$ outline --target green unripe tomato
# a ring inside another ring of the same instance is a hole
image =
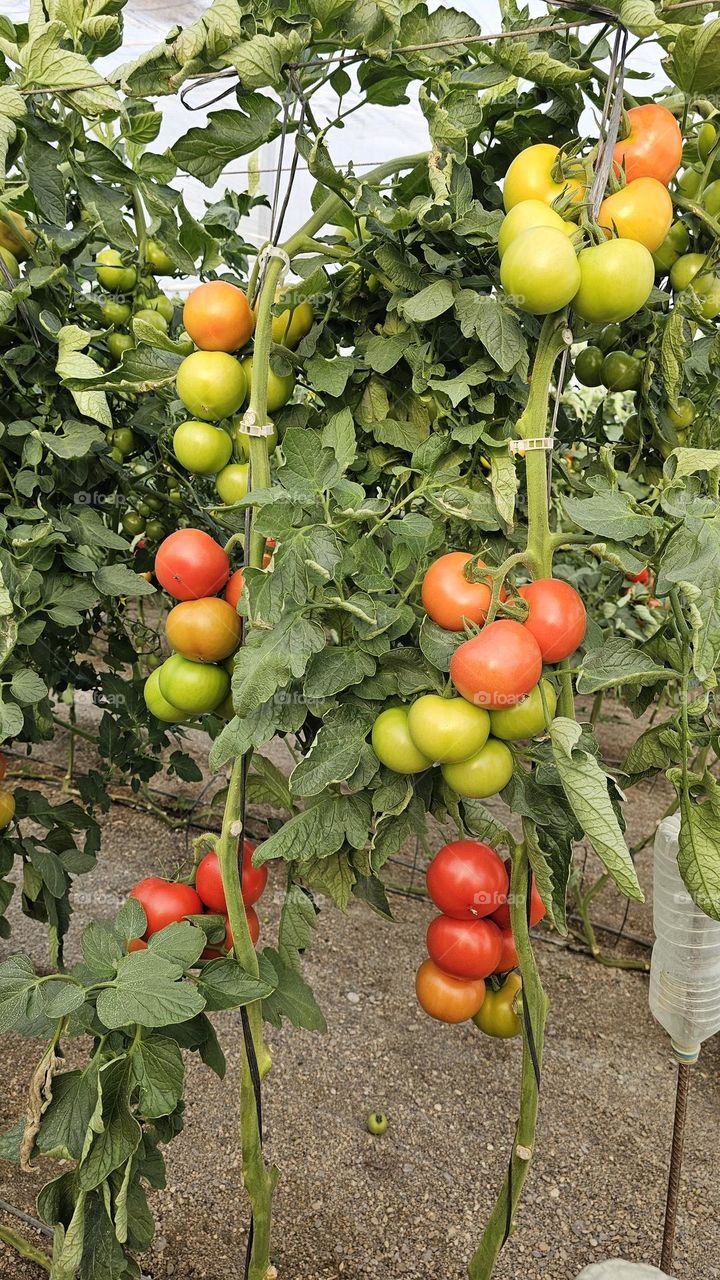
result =
[[[232,452],[232,440],[227,432],[206,422],[189,420],[177,426],[173,438],[173,449],[177,459],[188,471],[202,475],[212,475],[222,470],[229,462]]]
[[[544,694],[550,721],[555,715],[557,697],[554,688],[548,680],[543,679],[521,702],[503,709],[490,712],[491,733],[497,738],[506,741],[519,741],[531,738],[545,732],[546,728],[543,698]]]
[[[574,371],[577,382],[586,387],[597,387],[602,385],[603,354],[599,347],[593,345],[589,345],[578,353],[574,363]]]
[[[675,407],[670,404],[667,405],[665,410],[668,417],[675,427],[680,431],[684,431],[691,425],[695,418],[696,414],[695,406],[693,401],[686,397],[680,397]]]
[[[218,421],[236,414],[244,401],[247,389],[245,373],[241,364],[232,355],[217,351],[195,351],[182,362],[177,374],[176,385],[178,396],[192,417],[208,421]]]
[[[679,257],[687,252],[690,246],[690,236],[686,225],[681,221],[676,221],[671,227],[665,239],[658,249],[652,254],[657,274],[663,275],[667,274]]]
[[[407,724],[411,739],[420,753],[436,762],[457,763],[473,755],[485,745],[490,731],[490,718],[487,712],[460,697],[444,698],[435,694],[429,694],[421,697],[412,704],[408,713]]]
[[[131,537],[139,536],[145,530],[145,519],[139,511],[130,510],[124,513],[121,522],[123,530]]]
[[[145,501],[144,499],[136,500],[136,507],[138,512],[147,520],[151,514],[151,509]]]
[[[159,685],[159,668],[155,668],[145,682],[143,692],[144,700],[149,711],[158,719],[165,723],[183,723],[188,719],[188,715],[172,704],[161,693]]]
[[[249,467],[247,463],[231,463],[221,470],[216,477],[216,489],[220,498],[225,505],[232,505],[242,500],[248,492],[249,478]]]
[[[675,292],[681,292],[691,286],[698,299],[699,307],[702,314],[706,319],[714,319],[720,312],[720,280],[709,263],[706,255],[699,253],[689,253],[677,259],[670,272],[670,282]]]
[[[596,344],[600,351],[605,355],[621,346],[623,339],[623,333],[622,326],[617,323],[612,323],[607,325],[602,329],[598,338]]]
[[[144,308],[135,312],[134,319],[140,320],[166,334],[168,330],[168,323],[158,310],[148,308]]]
[[[145,532],[146,537],[151,541],[158,542],[165,536],[165,526],[162,521],[155,518],[147,521]]]
[[[501,225],[498,238],[498,251],[501,258],[514,239],[525,230],[542,226],[551,227],[569,235],[578,230],[577,225],[568,223],[549,205],[542,200],[531,199],[518,202],[506,215]]]
[[[702,206],[712,217],[716,218],[720,212],[720,179],[717,179],[708,185],[702,195],[700,202]]]
[[[505,1039],[514,1038],[522,1034],[522,1021],[515,1007],[521,998],[522,979],[518,973],[510,973],[497,991],[488,985],[482,1006],[472,1020],[481,1031],[494,1038]]]
[[[632,413],[625,421],[623,425],[623,438],[629,443],[638,444],[641,439],[640,419],[638,413]]]
[[[117,362],[121,361],[124,352],[135,347],[135,341],[130,335],[116,332],[113,332],[107,335],[106,342],[110,353]]]
[[[491,737],[480,751],[463,762],[454,764],[442,764],[441,769],[443,777],[450,788],[462,796],[479,799],[490,797],[501,791],[511,779],[513,771],[513,758],[511,752],[503,742]]]
[[[118,463],[122,463],[124,460],[123,456],[119,450],[114,447],[110,449],[109,456],[114,462]]]
[[[213,710],[227,697],[230,689],[230,677],[223,667],[210,663],[195,662],[176,653],[167,659],[159,671],[159,689],[165,699],[183,712],[191,714],[204,714]]]
[[[136,442],[134,433],[130,427],[114,429],[111,434],[111,442],[114,448],[118,449],[123,456],[127,456],[133,452],[136,446]]]
[[[633,356],[622,351],[612,351],[603,359],[602,374],[602,381],[609,390],[615,392],[622,392],[637,389],[640,385],[642,378],[642,363]]]
[[[101,311],[104,322],[109,326],[120,326],[125,325],[130,318],[132,311],[130,304],[108,299],[102,306]]]
[[[685,170],[677,177],[677,186],[680,194],[690,199],[696,195],[700,186],[702,175],[701,171],[691,168]]]
[[[386,1132],[388,1128],[388,1121],[387,1117],[384,1113],[376,1112],[371,1112],[367,1118],[367,1131],[374,1136],[380,1136]]]
[[[269,368],[268,375],[268,383],[267,406],[268,413],[272,413],[285,405],[292,397],[295,385],[295,378],[293,374],[282,376],[276,374]],[[247,356],[240,363],[245,375],[247,388],[246,397],[246,403],[250,399],[252,388],[253,356]]]
[[[704,121],[698,130],[697,143],[698,156],[701,162],[705,164],[717,140],[717,132],[715,127],[710,121]]]
[[[503,288],[521,310],[536,315],[545,315],[560,310],[572,300],[581,285],[581,270],[574,247],[563,231],[553,227],[534,227],[522,232],[510,242],[502,258],[500,275]]]
[[[134,266],[125,266],[121,254],[116,250],[109,247],[99,252],[95,260],[97,277],[100,284],[109,292],[129,293],[134,289],[137,282],[137,273]]]
[[[146,244],[145,251],[145,258],[146,262],[153,274],[169,275],[174,273],[176,268],[174,261],[156,239],[149,239]]]
[[[20,270],[18,262],[13,253],[4,247],[0,245],[0,256],[13,280],[16,281],[20,279]]]
[[[380,713],[373,725],[371,741],[374,751],[381,763],[393,771],[402,774],[413,774],[429,768],[432,761],[417,749],[411,737],[408,724],[408,710],[404,707],[390,707]]]

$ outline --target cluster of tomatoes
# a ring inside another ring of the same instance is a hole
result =
[[[578,354],[574,363],[575,376],[580,384],[590,388],[605,387],[612,392],[624,392],[638,390],[642,381],[646,352],[638,347],[629,352],[622,347],[623,336],[619,324],[612,324],[604,327],[595,341],[583,347]]]
[[[420,1005],[428,1015],[447,1023],[458,1023],[471,1018],[481,1030],[494,1037],[511,1038],[521,1032],[521,1022],[516,1008],[522,983],[517,973],[518,959],[511,927],[508,901],[509,867],[489,845],[466,838],[443,846],[427,869],[427,892],[440,913],[432,919],[427,931],[428,958],[420,965],[416,977],[416,992]],[[529,925],[539,923],[546,911],[533,882]]]
[[[147,679],[144,691],[145,701],[152,714],[165,723],[182,723],[193,717],[216,711],[227,718],[233,714],[229,697],[233,655],[241,642],[241,620],[236,610],[243,588],[243,571],[238,569],[231,576],[229,558],[223,547],[204,531],[188,528],[177,530],[161,543],[155,559],[155,575],[159,583],[178,604],[168,614],[165,625],[166,640],[173,652]]]
[[[0,831],[6,829],[11,823],[15,813],[15,801],[12,792],[6,787],[0,787]],[[7,758],[3,752],[0,752],[0,783],[4,780],[7,769]]]
[[[22,214],[9,210],[5,216],[8,221],[0,218],[0,258],[5,267],[0,276],[3,288],[7,288],[6,275],[10,276],[14,283],[20,279],[20,263],[27,259],[35,239],[35,235],[29,228]]]
[[[142,291],[138,292],[138,272],[135,265],[126,263],[118,250],[108,247],[99,252],[94,260],[97,280],[105,291],[116,296],[104,302],[101,308],[102,316],[110,331],[105,338],[106,346],[115,360],[120,361],[124,352],[135,347],[135,337],[127,329],[133,320],[140,320],[163,334],[167,334],[174,318],[175,310],[173,302],[153,285],[151,277],[158,275],[173,275],[176,264],[157,241],[151,238],[145,245],[145,265],[149,276],[140,281]],[[123,450],[112,442],[122,455]]]
[[[513,755],[506,743],[531,738],[544,732],[556,709],[556,694],[549,680],[541,678],[544,664],[556,664],[574,653],[585,636],[586,608],[574,587],[559,579],[545,578],[520,587],[518,595],[529,608],[523,623],[506,617],[486,624],[492,589],[487,581],[472,581],[468,574],[481,574],[485,563],[465,552],[449,552],[429,567],[422,585],[422,602],[429,617],[443,629],[458,633],[471,624],[480,629],[456,648],[450,663],[450,678],[459,696],[423,695],[408,708],[402,704],[385,709],[373,724],[372,745],[380,761],[397,773],[414,774],[439,763],[444,779],[453,790],[464,797],[480,799],[494,795],[509,783],[513,770]],[[508,594],[502,589],[499,600],[506,602]]]
[[[571,304],[576,315],[591,324],[604,325],[625,320],[641,309],[650,297],[656,273],[652,254],[661,249],[671,228],[674,207],[667,187],[679,168],[682,156],[682,137],[678,121],[665,107],[651,103],[628,111],[628,135],[614,147],[612,185],[618,187],[603,199],[596,226],[590,223],[585,213],[589,182],[586,162],[564,158],[557,147],[541,143],[525,149],[512,162],[504,179],[503,196],[506,213],[499,235],[502,286],[522,311],[545,316]]]
[[[177,394],[191,417],[176,428],[173,440],[174,455],[188,471],[204,476],[214,475],[217,493],[224,505],[232,505],[244,498],[248,488],[248,438],[234,417],[250,399],[253,373],[253,355],[249,353],[238,359],[235,354],[248,346],[254,332],[255,316],[244,292],[227,281],[212,281],[201,285],[192,292],[185,303],[183,321],[187,334],[198,349],[186,357],[178,371]],[[298,306],[272,318],[272,340],[293,349],[309,331],[314,318],[309,302]],[[279,376],[271,368],[268,372],[267,405],[270,414],[289,402],[295,386],[294,375]],[[276,448],[277,436],[266,436],[269,450]]]
[[[141,903],[148,925],[142,938],[129,941],[128,950],[133,951],[145,949],[150,938],[170,924],[207,913],[222,916],[225,930],[223,939],[203,949],[201,959],[208,960],[222,957],[234,946],[217,852],[211,851],[203,857],[196,869],[194,885],[172,881],[159,877],[148,877],[138,882],[129,895]],[[268,876],[267,867],[256,868],[251,864],[256,845],[245,839],[242,869],[242,894],[251,940],[256,946],[260,935],[260,924],[254,905],[260,898],[266,887]]]

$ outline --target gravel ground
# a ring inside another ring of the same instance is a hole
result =
[[[306,970],[329,1022],[328,1035],[318,1036],[288,1027],[269,1033],[276,1063],[266,1089],[267,1152],[282,1170],[276,1200],[274,1259],[281,1280],[461,1280],[505,1169],[513,1128],[520,1055],[518,1043],[490,1042],[467,1027],[445,1028],[419,1014],[412,984],[431,910],[426,903],[392,895],[395,924],[386,924],[358,904],[344,916],[333,908],[322,911]],[[513,1236],[496,1267],[498,1280],[569,1280],[591,1262],[619,1255],[654,1263],[659,1256],[676,1071],[666,1037],[647,1011],[647,979],[640,973],[603,967],[539,930],[537,953],[551,1004],[537,1151]],[[236,1143],[239,1014],[215,1015],[230,1070],[223,1083],[194,1060],[189,1063],[185,1130],[168,1151],[168,1189],[155,1197],[158,1239],[144,1267],[154,1280],[224,1280],[242,1274],[247,1222]],[[720,1128],[720,1044],[709,1042],[693,1075],[675,1268],[682,1280],[716,1280],[720,1275],[720,1198],[715,1167]],[[155,818],[117,804],[105,818],[101,865],[77,890],[69,952],[72,956],[81,924],[91,915],[109,914],[141,874],[172,871],[183,854],[185,839]],[[0,1124],[3,1128],[21,1112],[34,1047],[11,1035],[4,1037]],[[627,816],[631,843],[650,831],[668,800],[667,788],[635,788]],[[35,1194],[52,1169],[30,1176],[0,1164],[0,1196],[31,1212]],[[25,948],[43,963],[43,931],[15,914],[13,941],[0,943],[0,957]],[[622,714],[600,725],[607,755],[619,757],[638,730]],[[45,1273],[0,1246],[1,1280],[37,1280]],[[625,905],[611,889],[595,902],[595,919],[620,925]],[[651,918],[648,905],[631,907],[625,929],[639,938],[651,938]],[[387,1112],[391,1126],[381,1139],[368,1136],[364,1120],[372,1108]],[[277,923],[280,893],[267,892],[263,934],[271,939]],[[639,947],[601,935],[613,955],[645,957]],[[647,850],[637,862],[642,884],[649,890],[652,863]]]

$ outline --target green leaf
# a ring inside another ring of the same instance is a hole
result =
[[[263,1017],[275,1027],[280,1027],[284,1016],[293,1026],[323,1032],[327,1030],[327,1024],[309,986],[295,966],[288,963],[278,951],[266,947],[261,957],[261,974],[265,975],[273,992],[263,1001]]]
[[[121,111],[120,100],[104,79],[91,65],[85,56],[60,46],[60,41],[65,40],[67,32],[64,21],[49,23],[37,30],[21,51],[22,76],[21,83],[23,88],[48,89],[59,95],[66,94],[73,108],[82,115],[93,118],[107,114],[118,116]]]
[[[694,97],[714,93],[720,88],[720,19],[716,18],[699,26],[689,26],[681,28],[676,35],[671,56],[663,60],[663,66],[679,89],[687,95]]]
[[[309,896],[294,884],[285,896],[281,913],[278,942],[279,953],[284,965],[299,970],[301,965],[301,954],[309,948],[317,919],[316,910]]]
[[[477,337],[499,368],[508,373],[517,367],[523,368],[527,360],[527,343],[518,320],[500,299],[487,295],[482,295],[470,290],[461,290],[455,301],[455,312],[464,337]]]
[[[0,963],[0,1033],[10,1030],[25,1017],[28,1001],[31,993],[37,985],[37,979],[31,961],[26,956],[14,956]]]
[[[100,1070],[98,1079],[100,1092],[99,1103],[91,1119],[87,1137],[89,1145],[78,1169],[79,1185],[84,1190],[90,1190],[100,1185],[116,1169],[122,1166],[136,1151],[142,1139],[142,1128],[130,1111],[130,1097],[132,1086],[132,1063],[124,1056],[111,1062]]]
[[[329,698],[359,683],[366,677],[373,674],[376,668],[376,663],[372,656],[355,646],[328,646],[313,656],[309,663],[303,686],[305,697],[311,701]]]
[[[551,724],[550,734],[555,762],[566,797],[591,846],[622,893],[633,900],[644,901],[644,896],[640,887],[632,860],[609,797],[607,779],[595,757],[581,745],[582,731],[577,723],[564,717],[556,717]]]
[[[259,846],[258,855],[260,864],[276,858],[302,863],[314,857],[325,858],[337,853],[347,841],[353,848],[362,848],[368,840],[370,828],[370,806],[367,796],[330,794],[292,818],[277,832]]]
[[[584,82],[593,75],[593,68],[580,68],[576,64],[562,62],[543,51],[531,50],[527,43],[517,38],[486,43],[479,46],[484,55],[516,77],[552,89],[560,89]]]
[[[139,1089],[139,1111],[144,1118],[151,1119],[172,1114],[182,1097],[184,1080],[184,1066],[182,1054],[178,1045],[167,1037],[151,1036],[138,1040],[132,1060],[132,1076]]]
[[[597,536],[610,538],[619,543],[646,536],[660,523],[652,516],[641,514],[635,510],[631,497],[627,494],[608,489],[587,499],[563,498],[563,506],[570,519],[580,527]]]
[[[451,282],[445,278],[433,282],[412,297],[404,300],[398,304],[398,310],[407,319],[416,323],[426,323],[445,313],[453,305],[455,298],[455,293]]]
[[[289,780],[293,795],[307,797],[320,795],[330,787],[349,778],[358,766],[363,746],[375,718],[375,712],[351,705],[345,705],[329,713],[323,722],[307,755],[294,769]]]
[[[182,968],[157,955],[149,947],[148,950],[129,954],[122,959],[118,966],[117,978],[112,987],[101,991],[97,1000],[98,1016],[110,1030],[136,1023],[149,1028],[155,1028],[187,1020],[204,1009],[203,997],[188,983],[181,982]]]
[[[327,394],[335,398],[341,397],[345,391],[348,381],[355,369],[355,359],[350,356],[335,356],[329,358],[317,353],[306,362],[305,372],[311,386],[318,392]]]
[[[262,94],[253,93],[241,98],[242,109],[225,109],[210,113],[204,127],[194,127],[174,144],[171,153],[178,167],[201,181],[207,186],[214,186],[226,167],[241,156],[255,152],[260,146],[273,140],[280,131],[277,119],[278,105]]]
[[[150,595],[156,593],[156,588],[141,575],[122,564],[102,566],[93,576],[93,582],[102,595],[113,597]]]
[[[684,365],[687,354],[686,350],[687,324],[680,309],[672,309],[667,317],[663,331],[661,346],[661,371],[666,397],[671,405],[675,405],[684,377]]]
[[[60,1074],[53,1079],[51,1104],[43,1117],[41,1128],[36,1138],[37,1149],[44,1154],[80,1160],[87,1137],[90,1121],[96,1109],[98,1098],[98,1075],[100,1063],[96,1056],[81,1070],[71,1071]]]
[[[325,645],[325,636],[321,627],[298,613],[290,613],[279,621],[270,632],[255,628],[250,631],[247,641],[237,653],[232,681],[232,696],[236,714],[241,717],[254,711],[268,701],[293,678],[302,677],[313,654],[321,651]]]
[[[267,86],[285,90],[286,85],[284,70],[286,64],[298,61],[303,50],[309,33],[301,28],[293,28],[285,32],[276,32],[272,36],[259,33],[230,50],[224,57],[225,63],[234,66],[239,75],[243,89],[256,89]],[[247,102],[243,96],[243,105]]]
[[[357,452],[357,445],[354,424],[352,414],[349,408],[345,408],[328,418],[323,428],[321,439],[323,449],[330,449],[335,455],[336,460],[343,473],[355,460]]]
[[[594,693],[600,690],[620,685],[651,684],[672,678],[675,673],[658,663],[645,651],[628,638],[620,636],[611,636],[600,649],[589,652],[584,657],[577,683],[578,693]]]
[[[236,1008],[250,1004],[269,995],[272,987],[265,981],[248,974],[234,958],[220,958],[206,965],[197,979],[198,988],[204,998],[207,1011]]]
[[[681,797],[681,822],[679,839],[678,866],[684,882],[696,905],[707,915],[716,920],[720,920],[720,796],[717,784],[713,783],[710,788],[707,801],[701,804],[695,803],[687,796]]]

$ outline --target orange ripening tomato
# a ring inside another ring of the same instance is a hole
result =
[[[678,122],[674,115],[662,105],[651,103],[631,108],[628,112],[629,133],[626,138],[618,141],[614,149],[613,158],[616,174],[624,170],[627,184],[639,178],[652,177],[667,186],[679,169],[682,157],[682,133]]]
[[[620,190],[605,198],[600,207],[598,218],[599,225],[607,230],[609,234],[615,233],[622,239],[634,240],[642,244],[651,252],[655,252],[665,240],[672,224],[673,214],[672,199],[666,187],[654,177],[636,178]]]
[[[450,673],[453,683],[464,698],[478,706],[494,709],[507,708],[522,700],[537,684],[542,673],[543,658],[538,642],[523,624],[509,619],[494,621],[477,635],[459,646],[451,658]]]
[[[189,295],[183,310],[183,324],[189,336],[200,350],[233,353],[246,345],[252,335],[254,327],[254,316],[244,293],[232,283],[221,281],[212,281],[201,285]]]
[[[479,624],[485,621],[491,597],[491,584],[483,582],[471,583],[465,576],[464,569],[474,559],[470,553],[457,551],[448,553],[438,558],[428,569],[422,584],[422,603],[429,617],[444,629],[454,631],[463,630],[464,620]],[[501,593],[501,599],[505,599],[504,589]],[[481,567],[485,562],[479,561]]]
[[[429,959],[422,963],[416,974],[416,994],[421,1007],[430,1016],[445,1023],[459,1023],[470,1019],[479,1011],[485,996],[485,984],[483,979],[471,980],[460,979],[447,974],[435,964],[433,960]]]
[[[211,596],[205,598],[183,601],[171,610],[166,620],[166,638],[171,648],[185,657],[201,662],[220,662],[236,651],[241,639],[241,621],[236,611],[227,600]]]

